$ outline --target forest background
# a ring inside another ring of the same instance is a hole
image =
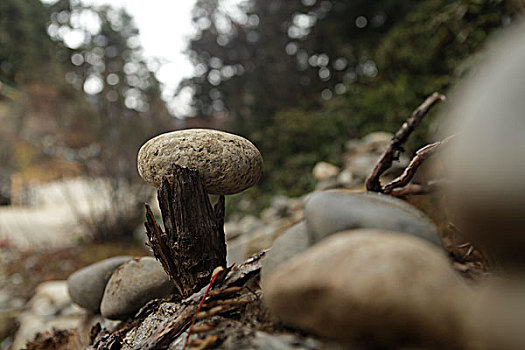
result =
[[[488,37],[517,20],[522,9],[519,1],[489,0],[355,0],[351,1],[309,0],[250,0],[241,2],[235,15],[224,9],[219,0],[197,0],[193,11],[194,35],[189,42],[186,53],[196,68],[194,76],[181,82],[178,91],[193,94],[191,112],[184,116],[171,116],[161,96],[161,86],[155,75],[155,67],[145,62],[133,20],[125,11],[107,7],[85,6],[74,0],[63,0],[45,5],[38,0],[2,0],[0,8],[0,201],[7,205],[14,173],[25,178],[51,179],[79,175],[111,179],[115,204],[113,224],[104,219],[98,224],[102,234],[127,235],[143,220],[142,205],[151,195],[150,189],[143,184],[136,171],[136,154],[141,144],[158,133],[181,128],[196,127],[218,128],[242,135],[257,144],[265,160],[264,177],[256,187],[229,199],[228,211],[257,211],[265,207],[273,195],[299,196],[313,190],[315,183],[310,169],[321,159],[338,165],[346,141],[377,130],[395,131],[413,108],[434,91],[445,93],[482,57],[479,53]],[[408,147],[410,151],[430,140],[436,131],[427,121]],[[121,191],[134,194],[134,210],[119,205]],[[64,40],[72,32],[82,35],[82,44],[73,49]],[[81,23],[86,14],[96,19],[98,26],[90,30]],[[253,204],[248,207],[238,207],[243,197]]]

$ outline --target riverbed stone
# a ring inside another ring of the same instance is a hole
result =
[[[462,304],[470,294],[469,288],[452,269],[445,253],[434,245],[410,235],[396,232],[373,229],[361,229],[334,234],[281,265],[263,281],[264,301],[272,313],[277,316],[287,325],[319,335],[346,341],[359,339],[374,342],[391,347],[406,342],[420,345],[424,344],[446,348],[461,342],[461,330],[458,326]]]
[[[155,259],[151,257],[144,257],[140,258],[136,258],[123,264],[115,270],[108,282],[103,296],[100,308],[102,316],[109,319],[124,319],[135,314],[139,309],[149,301],[158,298],[163,298],[169,296],[174,289],[174,284],[170,281],[168,276],[163,269],[161,264]]]
[[[80,269],[70,275],[67,281],[67,288],[72,301],[76,304],[93,313],[98,313],[105,287],[111,275],[116,268],[126,262],[133,258],[129,256],[118,256],[103,260]]]
[[[145,181],[158,187],[170,168],[174,164],[198,171],[204,183],[206,190],[211,194],[232,194],[240,192],[254,185],[260,178],[262,174],[263,164],[262,156],[256,147],[248,140],[240,136],[221,131],[205,129],[186,129],[162,134],[151,139],[142,146],[138,155],[138,172]]]
[[[349,229],[366,228],[374,228],[404,232],[426,240],[442,247],[441,240],[434,224],[421,211],[399,199],[390,196],[370,192],[366,193],[357,193],[346,190],[331,190],[322,192],[317,192],[308,196],[305,203],[305,219],[313,241],[318,241],[333,233]]]
[[[279,237],[273,244],[269,252],[267,252],[262,263],[261,276],[261,280],[263,281],[279,266],[292,257],[307,249],[310,245],[310,239],[304,220],[290,228]]]

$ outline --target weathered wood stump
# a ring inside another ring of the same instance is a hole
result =
[[[164,224],[165,232],[158,225],[148,204],[146,204],[146,232],[149,240],[148,244],[152,249],[156,259],[160,261],[166,272],[174,283],[181,297],[186,298],[209,282],[213,270],[217,267],[226,265],[226,247],[223,227],[224,223],[224,195],[220,196],[218,202],[213,207],[197,171],[176,165],[172,165],[168,175],[163,178],[157,194]]]

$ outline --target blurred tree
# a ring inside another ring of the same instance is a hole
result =
[[[136,155],[139,148],[145,141],[154,135],[174,127],[174,119],[169,115],[160,95],[160,84],[143,58],[137,30],[130,16],[125,11],[106,7],[96,7],[84,6],[76,1],[60,0],[52,4],[38,8],[46,15],[45,26],[30,26],[34,18],[26,17],[29,12],[20,10],[17,26],[28,27],[28,35],[45,35],[46,45],[50,44],[53,53],[48,61],[57,67],[53,72],[53,79],[44,79],[38,76],[32,81],[17,80],[19,75],[16,71],[10,72],[28,98],[17,102],[24,120],[18,137],[30,146],[34,153],[31,164],[61,159],[79,165],[83,176],[94,179],[101,179],[105,189],[101,194],[109,210],[102,211],[92,207],[88,212],[75,208],[80,218],[96,239],[129,237],[142,220],[142,204],[151,198],[152,189],[141,180],[136,170]],[[26,59],[24,55],[31,55],[32,49],[20,50],[20,62],[28,62],[22,69],[29,75],[45,66],[43,61]],[[41,3],[37,0],[5,0],[17,4],[21,9]],[[14,35],[18,31],[9,31],[6,36]],[[8,41],[16,42],[16,38],[10,37]]]
[[[53,70],[49,70],[54,65],[56,52],[56,48],[46,32],[49,15],[45,7],[40,1],[16,0],[2,0],[0,4],[0,78],[4,83],[13,84],[22,84],[30,81],[41,80],[52,77]]]
[[[3,125],[0,129],[0,203],[5,204],[9,203],[10,181],[10,176],[16,166],[14,158],[16,139],[24,123],[26,95],[17,86],[38,81],[53,81],[60,66],[56,62],[56,48],[54,44],[46,33],[46,29],[49,18],[47,10],[40,1],[28,1],[7,0],[0,2],[0,121]],[[16,104],[13,108],[6,108],[11,102]]]
[[[261,148],[266,164],[265,177],[261,185],[265,192],[285,192],[296,195],[312,189],[313,182],[310,171],[315,162],[324,159],[337,161],[344,141],[374,130],[396,130],[402,119],[430,93],[435,90],[445,91],[468,68],[472,55],[477,52],[490,33],[510,22],[517,10],[510,2],[499,0],[446,0],[404,1],[384,0],[379,1],[305,0],[298,1],[266,0],[244,1],[238,10],[227,10],[219,0],[198,0],[194,10],[194,22],[197,33],[188,46],[188,54],[196,66],[196,76],[185,81],[180,87],[194,91],[194,108],[197,115],[230,121],[229,129],[249,137]],[[419,132],[419,143],[426,136]],[[262,193],[253,191],[257,197]]]
[[[51,6],[51,20],[49,31],[52,38],[69,48],[70,66],[65,76],[66,81],[74,88],[85,93],[91,109],[90,118],[78,118],[73,111],[62,115],[61,121],[65,128],[60,141],[75,150],[75,160],[82,164],[85,174],[93,178],[103,178],[107,180],[107,198],[112,207],[103,214],[89,215],[83,218],[97,238],[112,238],[129,236],[142,220],[143,203],[151,199],[152,189],[141,180],[136,170],[136,157],[138,149],[150,137],[173,128],[173,120],[160,96],[160,84],[144,60],[136,26],[131,18],[125,11],[108,7],[90,7],[73,4],[68,0],[62,0]],[[81,23],[90,23],[89,27],[83,27]]]

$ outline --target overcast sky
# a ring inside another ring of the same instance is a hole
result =
[[[162,83],[162,97],[168,103],[168,108],[172,114],[179,116],[188,115],[190,111],[191,93],[186,89],[174,99],[173,95],[180,81],[193,75],[194,69],[184,52],[190,39],[194,33],[191,12],[197,0],[75,0],[87,5],[108,5],[115,8],[124,8],[132,17],[139,30],[140,42],[143,48],[143,55],[146,60],[160,62],[161,66],[156,72],[157,79]],[[238,7],[242,0],[220,0],[220,8],[234,18],[243,14]],[[81,44],[84,37],[81,32],[72,31],[64,38],[64,42],[70,47],[74,48]],[[91,20],[89,16],[84,16],[82,26],[86,28],[97,27],[96,18]],[[45,3],[53,3],[58,0],[40,0]]]
[[[139,30],[141,43],[145,59],[149,61],[160,60],[161,65],[156,74],[158,80],[162,83],[163,99],[168,102],[168,107],[173,114],[181,115],[188,114],[191,95],[183,94],[174,99],[173,94],[181,80],[193,75],[193,68],[184,51],[193,32],[191,17],[191,12],[196,0],[79,0],[85,5],[107,5],[117,8],[124,8],[133,18]],[[83,36],[77,36],[72,33],[65,41],[71,48],[81,44]],[[40,0],[45,3],[53,3],[58,0]],[[82,24],[90,29],[90,22]],[[235,0],[223,0],[223,2],[231,2]],[[84,19],[89,22],[89,16]]]

